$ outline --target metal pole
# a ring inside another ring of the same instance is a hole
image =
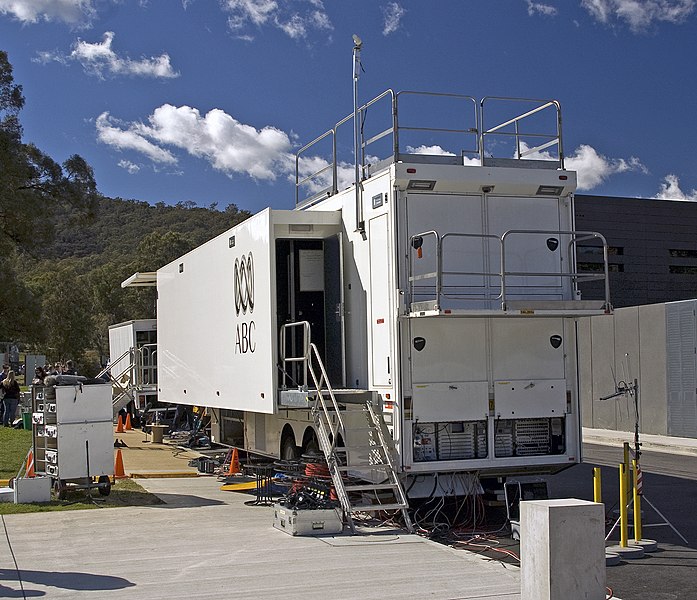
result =
[[[594,467],[593,472],[594,496],[594,502],[598,503],[602,503],[601,480],[601,467]]]
[[[634,379],[634,392],[635,414],[635,436],[634,440],[635,448],[635,457],[637,461],[640,459],[640,451],[639,430],[640,426],[639,409],[639,392],[638,379]]]
[[[360,72],[360,53],[362,45],[362,40],[355,33],[353,36],[354,45],[353,50],[353,101],[354,109],[353,113],[354,127],[354,142],[355,176],[356,230],[362,234],[365,230],[363,217],[362,200],[360,186],[361,129],[360,126],[358,104],[358,83]]]

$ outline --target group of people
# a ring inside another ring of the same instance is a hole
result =
[[[11,427],[16,413],[20,398],[20,387],[16,379],[14,370],[10,370],[9,365],[5,364],[1,375],[0,373],[0,395],[2,398],[1,406],[2,422],[3,427]]]
[[[14,371],[10,369],[9,364],[4,364],[2,373],[0,375],[0,417],[3,426],[8,427],[12,426],[16,414],[20,399],[21,390]],[[77,375],[77,372],[72,361],[68,360],[65,364],[57,362],[53,365],[47,363],[44,367],[36,366],[32,385],[39,385],[43,386],[45,378],[51,375]]]
[[[32,381],[32,385],[43,385],[45,378],[50,375],[56,376],[61,375],[78,375],[77,371],[74,367],[73,361],[69,360],[64,363],[57,362],[53,365],[48,363],[42,367],[38,365],[35,370],[35,375]]]

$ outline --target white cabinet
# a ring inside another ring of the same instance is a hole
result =
[[[78,384],[33,388],[33,427],[35,470],[50,476],[62,486],[64,481],[77,480],[90,484],[93,478],[104,478],[113,474],[113,439],[111,386],[97,384],[91,385]]]

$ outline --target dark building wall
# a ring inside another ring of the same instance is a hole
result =
[[[613,306],[622,307],[667,302],[697,297],[697,202],[576,195],[575,199],[576,231],[596,231],[604,235],[610,248],[610,293]],[[603,260],[596,248],[580,248],[578,259],[579,267],[596,268]],[[601,282],[590,282],[581,285],[582,297],[586,299],[603,299],[603,290]]]

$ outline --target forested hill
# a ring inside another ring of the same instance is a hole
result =
[[[200,208],[190,203],[180,203],[174,206],[168,206],[161,202],[154,206],[142,201],[106,198],[101,198],[87,217],[68,210],[59,211],[54,217],[55,235],[53,243],[46,248],[42,258],[58,259],[71,257],[88,259],[92,266],[104,264],[114,260],[129,262],[137,253],[139,247],[144,241],[167,234],[176,234],[179,249],[189,246],[185,251],[195,247],[223,232],[248,217],[248,212],[238,210],[237,205],[231,204],[221,211],[216,208]],[[150,264],[151,269],[156,269],[163,265]]]
[[[74,359],[80,366],[80,373],[95,374],[108,355],[108,326],[128,320],[155,317],[156,294],[154,288],[121,289],[120,283],[134,272],[153,271],[228,229],[250,216],[232,204],[222,211],[215,208],[201,208],[187,204],[168,206],[162,203],[153,206],[141,201],[98,198],[87,212],[67,206],[55,207],[51,216],[52,235],[36,247],[11,253],[0,272],[0,298],[3,318],[0,322],[0,342],[17,342],[23,350],[44,354],[52,361]]]

